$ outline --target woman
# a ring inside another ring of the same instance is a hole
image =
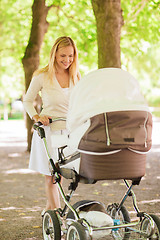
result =
[[[72,89],[76,83],[80,80],[80,75],[78,65],[78,54],[77,49],[72,39],[69,37],[64,36],[57,39],[54,44],[51,50],[49,64],[45,67],[35,72],[27,92],[24,98],[24,107],[26,111],[32,119],[36,122],[40,121],[44,125],[48,146],[52,155],[53,152],[53,158],[57,158],[51,147],[50,138],[51,134],[64,134],[66,126],[64,121],[60,121],[53,123],[49,125],[49,118],[54,118],[61,117],[65,118],[67,114],[69,97]],[[51,174],[49,170],[48,160],[42,140],[38,137],[37,132],[34,132],[32,140],[31,152],[30,157],[29,168],[38,172],[45,175],[45,185],[47,200],[46,209],[44,210],[59,208],[60,206],[60,202],[58,189],[56,184],[52,184],[51,178]],[[33,105],[33,103],[40,90],[43,106],[40,115],[38,115]]]

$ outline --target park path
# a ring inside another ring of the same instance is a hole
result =
[[[38,174],[28,170],[29,155],[26,151],[27,148],[25,122],[20,120],[16,121],[0,121],[0,240],[42,240],[41,219],[40,214],[45,205],[46,200],[44,186],[44,176]],[[160,138],[160,119],[154,119],[153,130],[153,146],[147,158],[146,170],[146,174],[142,180],[140,185],[135,188],[139,208],[144,212],[157,214],[160,218]],[[102,202],[106,205],[120,200],[125,190],[123,182],[119,181],[104,181],[91,185],[80,184],[72,199],[73,203],[79,200],[90,199],[98,200]],[[132,208],[131,200],[127,200],[126,205],[133,219],[135,216]],[[67,191],[68,182],[64,180],[64,190]]]

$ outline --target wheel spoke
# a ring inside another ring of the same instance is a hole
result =
[[[111,204],[113,205],[109,205],[107,209],[108,213],[112,218],[116,220],[120,220],[120,224],[129,223],[130,221],[130,217],[128,212],[124,205],[123,205],[119,211],[117,211],[118,207],[118,204]],[[129,239],[130,235],[130,233],[128,229],[126,228],[119,228],[119,229],[115,231],[114,229],[112,232],[113,238],[117,240],[122,240],[126,239],[125,240]],[[118,229],[118,224],[117,227]]]
[[[43,217],[43,239],[46,240],[61,240],[61,230],[60,223],[58,219],[56,211],[55,211],[50,210],[46,211]]]
[[[72,223],[69,227],[69,228],[67,232],[67,240],[86,240],[88,239],[87,236],[85,227],[83,226],[78,222],[76,222]]]
[[[160,238],[160,218],[159,220],[158,216],[151,214],[151,215],[147,217],[146,215],[145,217],[142,221],[141,226],[140,228],[142,232],[145,232],[148,237],[147,239],[152,240],[159,240]],[[154,222],[154,229],[152,232],[151,221],[150,216]],[[146,239],[145,237],[144,239]]]

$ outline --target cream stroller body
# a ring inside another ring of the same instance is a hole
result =
[[[45,144],[48,154],[54,177],[54,181],[58,184],[60,192],[65,204],[64,208],[53,211],[49,210],[43,215],[43,235],[44,239],[49,239],[60,240],[62,231],[60,217],[65,219],[65,229],[63,229],[67,240],[76,239],[82,240],[97,239],[122,239],[160,239],[160,219],[156,216],[139,211],[136,201],[135,195],[132,189],[134,185],[138,185],[145,173],[145,168],[146,154],[151,147],[152,117],[148,107],[141,93],[137,82],[135,78],[127,72],[116,68],[107,68],[93,71],[84,77],[77,85],[74,89],[70,99],[69,110],[67,118],[67,127],[70,133],[61,139],[53,140],[53,146],[59,145],[59,160],[55,163],[47,149],[47,144],[43,128],[35,124],[34,127],[39,133]],[[119,204],[113,203],[105,208],[103,204],[99,202],[88,200],[80,201],[71,206],[70,199],[77,187],[79,182],[92,184],[100,180],[114,180],[121,179],[126,183],[127,190]],[[132,196],[134,208],[140,220],[131,223],[129,213],[123,204],[128,196]],[[70,193],[66,196],[60,183],[61,176],[72,181],[69,187]],[[100,226],[92,220],[92,214],[95,218],[100,219]],[[137,233],[137,238],[132,238],[132,232]],[[53,122],[65,119],[53,119]],[[66,154],[69,149],[70,154]],[[131,184],[127,181],[131,179]]]

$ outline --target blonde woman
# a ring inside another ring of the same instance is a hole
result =
[[[49,118],[61,117],[65,118],[67,114],[69,97],[72,89],[76,83],[80,80],[80,76],[78,64],[78,54],[77,49],[72,39],[69,37],[64,36],[57,39],[52,47],[50,55],[49,64],[45,67],[35,72],[27,92],[24,98],[24,107],[26,111],[32,119],[36,122],[40,121],[44,126],[49,149],[52,155],[52,150],[51,146],[50,139],[51,134],[64,134],[66,126],[64,121],[60,121],[53,123],[49,125]],[[47,202],[45,210],[59,208],[60,206],[60,202],[58,189],[56,184],[52,184],[50,170],[49,172],[48,158],[42,141],[37,134],[37,132],[34,132],[32,142],[30,157],[29,168],[40,173],[45,175],[45,185],[47,200]],[[41,92],[42,104],[42,110],[39,116],[33,105],[34,100],[39,92]],[[57,156],[53,156],[55,158]]]

